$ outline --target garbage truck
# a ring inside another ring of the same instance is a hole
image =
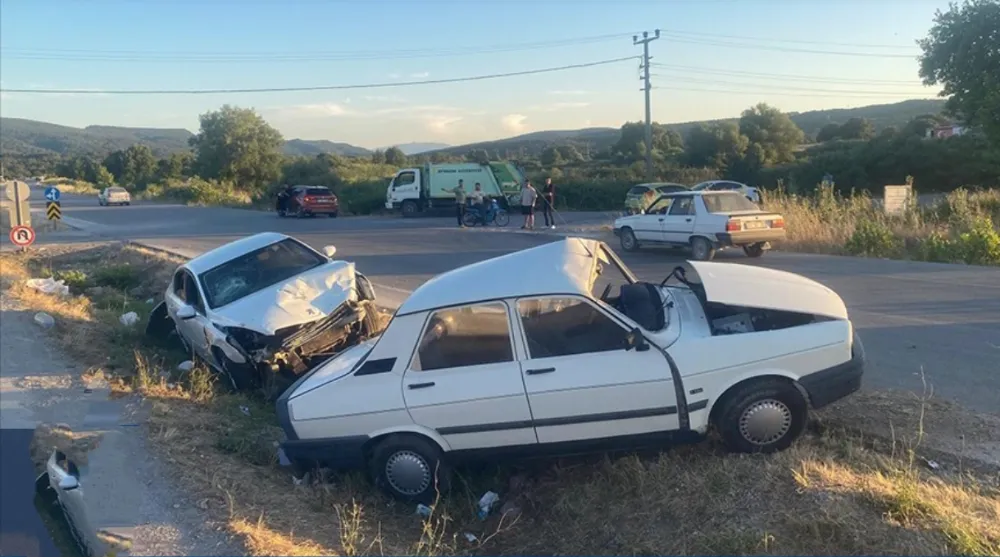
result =
[[[467,193],[472,193],[477,182],[481,185],[484,194],[498,200],[502,206],[508,206],[517,197],[523,180],[523,173],[513,162],[491,162],[483,164],[473,163],[426,164],[421,167],[401,169],[394,176],[387,187],[385,208],[391,210],[399,210],[405,218],[453,209],[455,200],[453,190],[462,179]]]

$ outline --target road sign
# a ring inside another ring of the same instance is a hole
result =
[[[903,213],[912,201],[912,185],[885,185],[884,190],[883,205],[885,213],[894,215]]]
[[[11,242],[16,246],[24,248],[29,246],[35,241],[35,232],[31,227],[23,226],[18,226],[11,229],[9,236]]]
[[[23,201],[28,199],[30,195],[30,189],[26,183],[17,181],[12,181],[7,184],[6,191],[7,198],[12,201]]]
[[[61,194],[59,189],[53,186],[48,186],[45,191],[44,196],[47,201],[54,202],[58,202],[60,198]]]
[[[48,220],[61,220],[61,204],[56,201],[51,201],[47,203],[46,214]]]

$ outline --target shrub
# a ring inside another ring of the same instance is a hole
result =
[[[994,227],[992,219],[988,215],[976,218],[968,231],[960,234],[957,239],[957,251],[963,261],[968,264],[981,265],[995,265],[1000,264],[1000,235]]]
[[[141,273],[138,268],[125,264],[119,264],[102,267],[94,272],[93,277],[94,283],[99,286],[114,288],[125,291],[136,287],[140,285],[142,281]]]
[[[871,257],[891,257],[899,252],[900,242],[885,222],[881,220],[863,220],[858,222],[853,233],[846,243],[845,248],[850,254]]]
[[[53,275],[54,280],[61,280],[68,286],[73,289],[78,290],[82,289],[88,285],[88,276],[83,271],[72,269],[74,270],[66,270],[56,271]]]

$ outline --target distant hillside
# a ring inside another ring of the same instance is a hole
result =
[[[313,156],[321,154],[335,154],[345,156],[366,156],[371,154],[370,150],[345,143],[334,142],[326,140],[311,140],[294,139],[286,141],[283,147],[283,152],[288,155],[299,156]]]
[[[597,152],[607,150],[619,140],[619,128],[589,128],[577,130],[535,132],[510,138],[451,147],[437,151],[457,155],[463,155],[474,149],[485,149],[492,157],[511,158],[539,155],[546,147],[557,145],[572,145],[582,152],[588,148]],[[844,109],[829,109],[789,114],[791,119],[811,138],[827,123],[843,123],[854,117],[866,118],[872,121],[877,131],[892,126],[900,128],[917,116],[940,113],[944,106],[944,99],[914,99],[897,103]],[[665,124],[667,128],[674,129],[683,135],[696,126],[729,121],[736,122],[738,118],[723,119]]]
[[[19,118],[0,118],[0,152],[7,156],[27,155],[104,156],[116,150],[125,149],[136,143],[148,145],[156,156],[163,157],[175,152],[189,150],[188,141],[193,135],[189,130],[180,129],[137,128],[106,126],[89,126],[84,129]],[[332,153],[348,156],[363,156],[371,154],[369,150],[344,143],[338,143],[325,140],[306,140],[294,139],[286,142],[283,149],[287,154],[312,156],[317,154]]]
[[[397,147],[406,155],[414,155],[427,152],[445,149],[451,146],[449,144],[439,143],[430,143],[412,142],[408,143],[395,145]]]

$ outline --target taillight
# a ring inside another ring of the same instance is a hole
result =
[[[783,228],[785,223],[784,222],[783,218],[778,218],[771,221],[771,227],[774,228]]]
[[[303,201],[307,203],[310,203],[314,201],[314,199],[312,196],[308,196],[308,195],[303,197]]]
[[[738,231],[742,230],[741,229],[741,222],[737,220],[729,220],[726,225],[726,232]]]

